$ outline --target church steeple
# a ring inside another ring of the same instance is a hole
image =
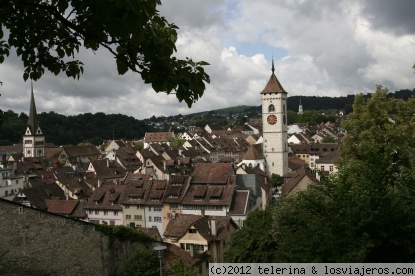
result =
[[[31,83],[31,97],[29,115],[28,126],[32,135],[36,135],[36,133],[38,129],[38,123],[36,107],[34,98],[33,87],[33,83]]]
[[[23,136],[23,157],[41,157],[45,156],[45,137],[42,132],[39,126],[36,107],[35,102],[33,88],[33,82],[31,85],[31,95],[28,124],[25,133]]]

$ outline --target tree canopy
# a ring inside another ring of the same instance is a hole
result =
[[[202,96],[205,89],[205,84],[210,82],[209,76],[205,72],[203,67],[209,63],[202,61],[194,61],[188,57],[184,60],[175,58],[177,34],[178,27],[159,15],[157,6],[161,4],[160,0],[3,0],[0,6],[0,64],[4,61],[12,49],[20,56],[24,66],[23,79],[37,80],[44,74],[45,68],[56,75],[64,71],[68,77],[79,78],[84,69],[82,61],[75,58],[81,46],[96,52],[100,47],[108,50],[114,57],[119,75],[125,74],[128,70],[140,74],[145,83],[150,83],[156,92],[175,93],[179,101],[185,101],[189,107]]]

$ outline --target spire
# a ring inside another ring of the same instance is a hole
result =
[[[38,127],[38,123],[37,114],[34,97],[33,88],[33,81],[31,84],[31,95],[30,108],[29,115],[28,126],[30,129],[32,135],[35,135]]]
[[[267,84],[261,94],[272,93],[287,93],[282,86],[275,75],[274,70],[275,72],[274,61],[272,57],[272,74]]]

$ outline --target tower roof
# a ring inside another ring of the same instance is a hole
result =
[[[261,94],[270,93],[287,93],[282,86],[275,75],[274,70],[275,72],[274,66],[274,62],[272,59],[272,73],[270,79],[269,79],[267,84],[261,93]]]
[[[38,123],[37,114],[34,97],[33,89],[33,85],[32,83],[31,90],[31,97],[29,114],[28,127],[29,127],[31,132],[33,135],[36,134],[36,131],[38,127]]]

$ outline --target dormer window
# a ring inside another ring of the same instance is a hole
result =
[[[203,200],[203,196],[194,196],[194,200]]]
[[[189,228],[188,233],[193,234],[197,233],[197,230],[193,228]]]

